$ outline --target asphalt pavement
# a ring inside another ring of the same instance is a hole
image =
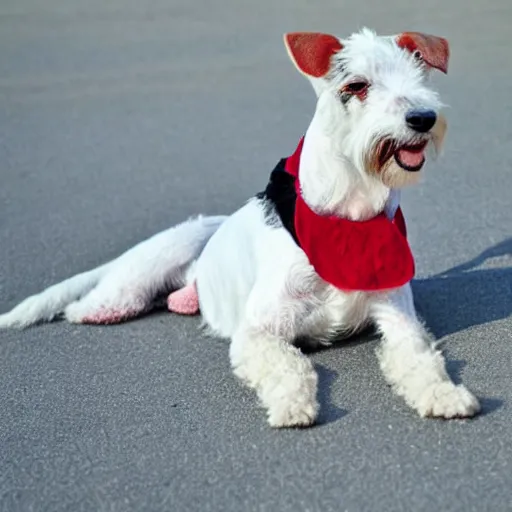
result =
[[[452,51],[449,74],[434,76],[447,109],[449,128],[443,159],[429,167],[422,185],[405,193],[403,204],[418,271],[414,286],[418,307],[433,332],[444,342],[450,373],[480,396],[484,413],[470,421],[422,420],[386,387],[374,354],[378,341],[368,336],[311,355],[320,374],[321,415],[318,426],[304,430],[271,430],[253,394],[240,385],[230,373],[226,342],[201,336],[197,318],[181,318],[162,312],[119,326],[97,327],[56,323],[22,331],[0,331],[0,511],[162,511],[185,512],[234,511],[512,511],[512,73],[511,0],[485,2],[372,0],[361,2],[282,0],[208,2],[204,0],[4,0],[0,5],[0,311],[6,311],[28,295],[80,271],[96,266],[158,231],[199,212],[218,214],[232,212],[263,187],[276,161],[294,149],[314,110],[314,96],[309,84],[293,68],[282,44],[283,32],[312,29],[344,36],[365,25],[387,35],[411,29],[447,37]]]

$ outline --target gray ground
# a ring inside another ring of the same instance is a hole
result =
[[[484,414],[473,421],[422,421],[386,388],[374,358],[375,340],[361,340],[312,355],[320,373],[322,411],[319,426],[309,430],[270,430],[253,395],[236,382],[229,371],[225,342],[200,338],[197,319],[175,318],[163,312],[117,327],[81,327],[57,323],[20,332],[0,332],[0,511],[217,511],[510,510],[512,506],[512,329],[511,86],[511,41],[512,5],[509,0],[487,2],[375,0],[359,2],[288,0],[279,1],[133,0],[4,0],[0,7],[0,311],[9,309],[28,294],[112,257],[151,234],[197,212],[222,213],[232,211],[264,185],[275,160],[293,150],[313,111],[313,92],[288,61],[281,40],[282,32],[305,29],[347,34],[365,24],[385,34],[415,29],[448,37],[452,46],[450,75],[435,78],[447,104],[450,130],[444,159],[430,167],[423,187],[406,192],[404,207],[418,264],[417,304],[436,335],[445,339],[451,373],[474,390],[483,401]]]

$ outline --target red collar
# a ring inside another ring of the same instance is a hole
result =
[[[340,289],[347,291],[379,291],[400,287],[412,279],[415,272],[414,260],[406,236],[406,226],[400,207],[391,221],[383,212],[368,221],[354,221],[333,216],[321,216],[312,211],[301,196],[298,175],[300,160],[304,139],[302,137],[295,152],[286,160],[285,171],[294,177],[297,195],[294,222],[297,238],[302,249],[317,273],[322,279]]]

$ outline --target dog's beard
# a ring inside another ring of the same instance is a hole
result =
[[[372,146],[368,153],[368,157],[365,162],[365,167],[370,174],[379,176],[383,183],[390,188],[400,188],[416,184],[420,178],[422,169],[428,156],[436,157],[442,148],[447,126],[444,116],[439,115],[436,124],[426,136],[417,136],[405,141],[401,141],[388,137],[380,137]]]

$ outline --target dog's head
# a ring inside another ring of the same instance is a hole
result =
[[[447,73],[449,49],[446,39],[420,33],[408,32],[392,36],[378,36],[367,28],[345,39],[319,33],[289,33],[284,36],[285,44],[293,63],[311,82],[318,97],[317,107],[310,129],[319,133],[324,140],[328,140],[332,151],[345,160],[364,177],[374,177],[390,188],[398,188],[416,182],[424,164],[427,147],[431,147],[437,152],[441,146],[446,128],[446,122],[440,113],[441,105],[437,94],[428,83],[429,71],[435,69]]]

